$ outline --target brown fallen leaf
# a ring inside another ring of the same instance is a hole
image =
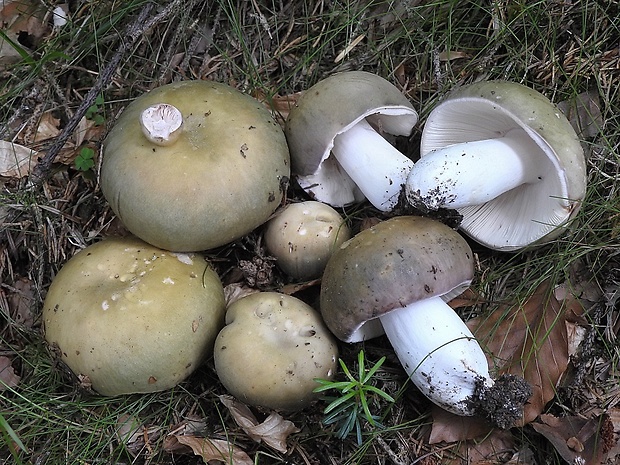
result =
[[[520,426],[529,423],[542,413],[546,405],[555,395],[557,385],[567,368],[569,360],[567,327],[566,322],[569,315],[583,314],[583,310],[577,298],[568,297],[560,303],[556,298],[548,281],[544,281],[522,305],[517,304],[510,307],[501,307],[484,319],[474,319],[470,324],[475,328],[474,333],[493,360],[491,366],[496,365],[498,372],[514,374],[522,377],[532,385],[533,394],[525,408]]]
[[[593,90],[581,93],[568,100],[558,103],[558,107],[565,115],[577,133],[580,139],[590,138],[599,134],[603,128],[604,122],[600,109],[601,107],[599,97],[599,93]]]
[[[605,455],[612,449],[616,442],[613,425],[608,415],[602,415],[589,419],[574,416],[558,417],[547,414],[539,416],[538,421],[531,423],[532,427],[552,444],[561,457],[570,464],[593,465],[602,465]]]
[[[566,323],[582,315],[583,309],[578,299],[568,294],[562,302],[557,300],[549,282],[545,280],[523,304],[501,305],[487,316],[468,320],[468,325],[477,337],[489,358],[489,364],[497,374],[507,373],[523,377],[532,387],[533,395],[525,406],[522,419],[516,426],[522,426],[531,422],[542,413],[546,405],[555,395],[557,385],[567,368],[569,359],[569,344]],[[433,441],[454,441],[472,439],[491,430],[481,419],[468,417],[464,418],[447,413],[439,413],[439,409],[435,409],[431,437]]]
[[[10,314],[15,321],[27,328],[32,328],[35,319],[34,312],[37,300],[35,285],[30,279],[23,277],[14,282],[13,286],[16,291],[11,294],[8,299]]]
[[[230,396],[219,396],[221,402],[226,406],[236,422],[250,438],[257,442],[263,441],[269,446],[285,454],[287,450],[286,441],[289,435],[301,431],[290,421],[285,419],[277,413],[273,412],[260,424],[256,418],[248,407]]]
[[[0,176],[12,178],[21,178],[28,175],[37,162],[38,153],[30,148],[10,142],[1,140],[0,143]]]
[[[196,455],[201,457],[205,463],[212,461],[217,461],[222,462],[228,465],[253,465],[253,460],[249,457],[245,451],[225,440],[205,438],[186,435],[170,435],[165,440],[164,451],[185,454],[192,452]]]
[[[496,465],[505,464],[507,460],[513,457],[517,451],[515,440],[512,434],[506,431],[494,430],[493,432],[485,436],[484,439],[477,441],[463,441],[456,446],[451,452],[448,457],[444,457],[442,461],[442,465]]]
[[[607,411],[607,415],[610,419],[613,429],[614,437],[616,440],[615,444],[612,445],[611,449],[607,453],[605,465],[615,465],[620,463],[620,441],[617,440],[620,438],[620,408],[612,408]]]
[[[39,142],[47,140],[56,137],[60,134],[60,120],[54,117],[51,111],[47,111],[42,114],[39,120],[37,128],[34,137],[34,142]]]
[[[16,387],[19,383],[21,378],[16,374],[11,361],[8,357],[0,356],[0,392],[8,388],[12,388]]]

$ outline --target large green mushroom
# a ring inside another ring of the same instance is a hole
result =
[[[284,187],[290,174],[288,149],[283,131],[270,114],[258,101],[224,84],[205,81],[185,81],[162,86],[139,97],[125,109],[106,139],[100,177],[101,188],[112,209],[133,234],[160,248],[177,251],[196,251],[214,248],[240,238],[267,220],[280,204]]]
[[[225,303],[223,288],[218,276],[205,260],[197,255],[168,252],[154,247],[135,238],[110,238],[87,247],[71,258],[61,269],[52,282],[45,300],[42,317],[47,341],[63,362],[81,379],[102,395],[114,395],[160,391],[173,387],[194,371],[204,359],[212,354],[214,340],[224,323]]]

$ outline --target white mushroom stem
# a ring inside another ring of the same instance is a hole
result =
[[[144,136],[151,142],[160,146],[167,146],[173,144],[178,138],[182,132],[183,120],[182,113],[175,106],[168,104],[160,103],[147,108],[140,114],[140,123]]]
[[[434,297],[410,304],[400,309],[394,310],[380,317],[385,332],[407,374],[420,391],[433,402],[448,411],[463,416],[470,416],[475,414],[471,401],[476,388],[482,382],[489,388],[495,383],[489,376],[488,362],[482,349],[465,323],[440,297]]]
[[[456,144],[432,151],[422,157],[410,172],[406,185],[407,198],[415,206],[421,206],[434,210],[442,207],[455,209],[470,206],[483,204],[522,184],[539,182],[546,175],[542,161],[547,160],[539,146],[524,130],[516,129],[507,133],[504,137]]]
[[[389,211],[396,205],[401,190],[413,165],[413,161],[400,152],[385,139],[364,119],[359,122],[335,138],[332,153],[346,172],[357,185],[360,190],[375,207],[383,211]]]

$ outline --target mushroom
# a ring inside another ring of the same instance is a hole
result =
[[[389,211],[396,205],[401,189],[412,166],[413,162],[389,143],[386,136],[409,136],[418,119],[418,115],[404,94],[385,79],[367,72],[351,71],[333,75],[319,82],[306,91],[291,110],[286,121],[285,132],[291,155],[292,172],[296,174],[299,185],[316,200],[338,207],[367,199],[377,208],[383,211]]]
[[[227,308],[226,325],[220,332],[215,342],[214,357],[216,372],[224,387],[236,398],[248,404],[271,409],[296,410],[303,408],[316,399],[317,394],[312,391],[318,386],[314,378],[331,379],[335,373],[338,354],[336,342],[325,326],[318,312],[297,298],[274,292],[257,292],[235,301]]]
[[[297,203],[291,203],[278,212],[266,225],[264,236],[265,245],[269,253],[277,259],[277,265],[288,275],[296,279],[310,279],[317,278],[321,275],[326,264],[334,249],[350,238],[351,234],[348,227],[338,212],[327,204],[315,201],[306,201]]]
[[[46,340],[74,374],[100,394],[108,396],[159,391],[171,388],[191,374],[212,351],[214,341],[224,322],[225,304],[223,288],[218,276],[205,260],[197,255],[173,253],[156,248],[135,238],[110,238],[89,246],[76,254],[64,265],[53,280],[45,300],[42,314]]]
[[[584,153],[574,129],[560,111],[541,94],[520,84],[502,81],[490,81],[471,84],[454,91],[431,112],[424,127],[421,142],[421,158],[410,172],[405,189],[409,202],[420,209],[454,208],[464,217],[460,229],[480,243],[495,250],[514,251],[530,245],[548,242],[564,232],[566,224],[575,216],[585,195],[586,181]]]
[[[224,84],[205,81],[186,81],[165,85],[140,96],[125,109],[106,139],[100,175],[101,189],[116,214],[133,234],[160,248],[182,252],[203,250],[218,247],[241,237],[265,222],[280,204],[283,188],[290,174],[289,155],[283,131],[263,106],[254,99]]]
[[[320,298],[321,313],[329,329],[340,339],[346,342],[358,342],[385,332],[408,376],[423,394],[440,407],[459,415],[481,415],[491,418],[498,412],[487,412],[475,400],[494,388],[485,354],[464,322],[446,302],[459,294],[469,286],[473,276],[473,254],[467,242],[456,232],[440,222],[423,217],[401,216],[387,220],[361,232],[345,243],[332,255],[323,274]],[[508,411],[511,425],[520,415],[523,404],[527,399],[518,398],[514,401],[508,397],[501,407]]]

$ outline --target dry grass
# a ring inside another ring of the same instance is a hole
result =
[[[617,190],[620,161],[620,28],[618,3],[609,0],[561,1],[326,1],[218,1],[178,0],[175,7],[148,27],[126,30],[148,3],[108,1],[71,3],[71,22],[61,29],[25,39],[34,50],[29,61],[0,69],[0,137],[46,153],[57,139],[39,140],[40,123],[53,115],[61,132],[73,119],[92,89],[101,90],[105,103],[99,110],[106,123],[85,142],[96,150],[122,108],[133,98],[154,87],[176,80],[199,79],[225,82],[284,111],[289,99],[324,77],[338,71],[361,69],[384,76],[407,94],[422,117],[412,138],[399,143],[414,158],[419,132],[430,109],[450,88],[476,80],[499,78],[520,82],[539,90],[557,104],[589,91],[598,105],[601,116],[585,118],[601,125],[582,134],[588,157],[589,183],[587,198],[573,230],[552,245],[515,255],[496,254],[478,247],[477,292],[494,301],[527,295],[543,279],[578,282],[585,273],[605,290],[592,315],[589,344],[574,370],[580,375],[560,392],[548,411],[580,414],[593,410],[608,411],[618,404],[617,298],[620,279],[620,202]],[[209,362],[177,389],[159,394],[106,399],[82,392],[72,375],[53,361],[42,339],[39,316],[46,290],[57,271],[77,250],[108,235],[125,232],[103,199],[95,177],[76,170],[72,163],[78,150],[69,143],[58,155],[42,182],[32,185],[27,179],[1,178],[0,273],[0,356],[8,357],[22,381],[14,388],[0,391],[0,431],[15,433],[26,450],[0,445],[0,463],[30,463],[40,465],[103,463],[202,463],[200,458],[163,452],[162,442],[172,426],[190,418],[201,418],[204,435],[232,439],[260,463],[329,464],[446,464],[459,445],[427,444],[431,420],[429,405],[412,387],[399,394],[406,379],[385,340],[367,342],[364,347],[370,363],[387,356],[376,383],[398,399],[391,409],[385,402],[374,405],[387,428],[381,431],[366,430],[361,448],[354,439],[338,440],[321,423],[321,406],[286,416],[303,430],[291,438],[287,455],[250,441],[220,405],[217,396],[224,393]],[[208,254],[226,283],[244,280],[239,261],[255,258],[260,230],[241,240]],[[532,463],[562,463],[556,451],[528,427],[512,431],[517,450],[531,450]],[[125,447],[115,434],[118,418],[124,414],[138,417],[146,429],[141,441]],[[379,213],[368,207],[356,207],[346,211],[354,230]],[[359,347],[342,346],[342,358],[353,367]],[[273,278],[263,289],[276,288],[290,280],[275,269]],[[146,21],[162,13],[164,2],[147,13]],[[311,287],[299,295],[312,301],[317,289]],[[133,31],[135,44],[119,53]],[[292,186],[287,196],[301,198],[301,193]],[[467,309],[472,313],[484,312],[484,306]],[[108,67],[117,58],[119,66]]]

